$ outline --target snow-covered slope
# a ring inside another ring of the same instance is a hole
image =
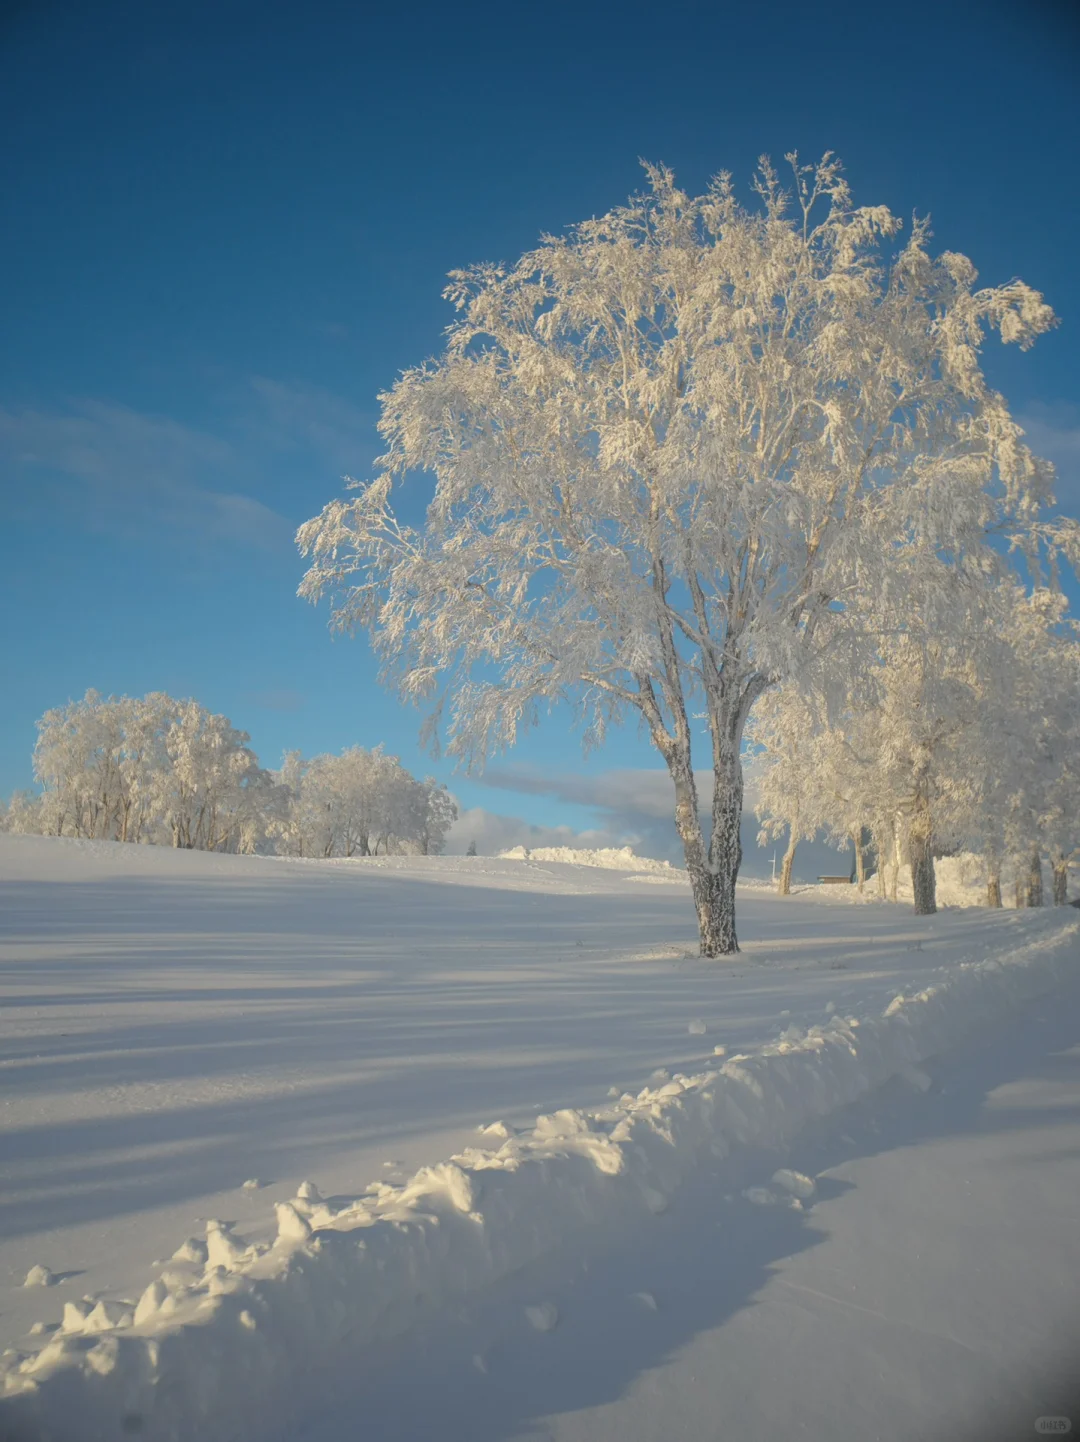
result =
[[[1052,983],[1076,959],[1075,915],[956,912],[919,920],[889,906],[812,906],[748,890],[741,909],[745,951],[735,963],[707,963],[689,954],[694,932],[686,893],[598,868],[476,858],[399,858],[365,863],[299,863],[30,838],[0,838],[0,935],[11,1007],[5,1019],[4,1311],[18,1345],[5,1359],[8,1414],[61,1439],[117,1436],[124,1424],[148,1438],[260,1438],[301,1394],[301,1378],[348,1348],[395,1333],[418,1315],[555,1248],[583,1226],[611,1230],[662,1208],[697,1164],[742,1143],[773,1143]],[[32,1264],[50,1268],[56,1286],[20,1288]]]

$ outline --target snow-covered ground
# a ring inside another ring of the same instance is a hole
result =
[[[566,1255],[578,1233],[616,1237],[663,1210],[708,1159],[784,1138],[900,1071],[921,1086],[914,1064],[1055,984],[1076,958],[1076,915],[947,910],[930,919],[824,888],[781,901],[764,887],[742,889],[740,958],[719,964],[697,958],[686,880],[531,859],[409,858],[313,863],[23,837],[0,837],[0,957],[3,962],[0,1313],[13,1416],[38,1407],[64,1437],[112,1436],[124,1418],[145,1437],[267,1437],[268,1416],[300,1398],[299,1374],[363,1343],[377,1342],[540,1255]],[[50,1268],[53,1286],[21,1286],[33,1265]],[[329,1203],[295,1193],[309,1177]],[[554,1321],[538,1301],[534,1328]]]
[[[457,1311],[367,1355],[333,1401],[316,1407],[292,1442],[344,1442],[362,1416],[365,1436],[385,1442],[690,1442],[800,1438],[805,1442],[912,1442],[916,1439],[1005,1442],[1038,1437],[1037,1419],[1067,1417],[1080,1430],[1080,1228],[1080,980],[1018,1009],[1007,1025],[924,1067],[925,1083],[900,1080],[799,1137],[784,1157],[747,1156],[737,1177],[731,1159],[701,1168],[670,1208],[605,1251],[585,1245],[523,1270]],[[799,1209],[759,1205],[742,1194],[767,1179],[778,1161],[816,1180],[814,1195]],[[549,1334],[537,1334],[527,1309],[554,1307],[559,1323]]]

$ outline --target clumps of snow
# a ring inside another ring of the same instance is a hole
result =
[[[816,1193],[816,1184],[812,1178],[800,1172],[785,1168],[776,1171],[771,1178],[772,1183],[803,1202],[812,1199]]]
[[[658,1310],[656,1299],[649,1291],[640,1291],[633,1294],[633,1300],[637,1301],[648,1310],[655,1312]]]
[[[701,1019],[695,1019],[690,1022],[687,1029],[689,1034],[694,1035],[705,1035],[707,1031],[707,1026],[705,1021]]]
[[[552,1302],[545,1302],[537,1305],[525,1307],[525,1314],[529,1322],[537,1331],[548,1332],[554,1329],[558,1322],[559,1316],[557,1307]]]
[[[201,1265],[206,1262],[208,1253],[206,1243],[196,1238],[188,1238],[172,1253],[172,1260],[180,1262],[188,1262]]]
[[[508,1137],[485,1137],[439,1166],[425,1167],[403,1185],[374,1184],[359,1197],[324,1203],[314,1187],[276,1207],[277,1237],[249,1245],[223,1222],[210,1222],[205,1244],[190,1238],[135,1303],[106,1297],[67,1303],[61,1325],[38,1351],[0,1356],[0,1389],[8,1432],[29,1436],[121,1436],[125,1417],[139,1416],[141,1441],[255,1442],[303,1404],[301,1379],[336,1353],[350,1353],[403,1332],[422,1311],[448,1305],[550,1253],[587,1229],[637,1224],[666,1207],[684,1180],[708,1158],[725,1158],[735,1147],[781,1148],[805,1123],[845,1107],[892,1078],[903,1075],[1073,974],[1080,924],[1050,918],[1020,948],[925,971],[883,1011],[845,1019],[834,1014],[800,1035],[722,1060],[696,1074],[660,1078],[596,1112],[565,1110],[538,1117],[533,1127]],[[814,1195],[812,1178],[784,1168],[744,1195],[755,1205],[798,1209]],[[526,1311],[530,1325],[548,1331],[558,1322],[558,1311],[546,1301]]]
[[[620,848],[580,849],[565,847],[544,847],[532,849],[520,845],[499,853],[499,860],[531,860],[541,862],[552,862],[680,878],[684,874],[667,862],[636,855],[630,846]]]
[[[253,1191],[260,1190],[263,1185],[262,1181],[257,1178],[252,1178],[244,1181],[242,1185],[242,1189],[248,1191]]]
[[[279,1242],[286,1241],[304,1242],[311,1236],[311,1227],[294,1204],[287,1202],[278,1202],[275,1207],[277,1226],[277,1238]]]
[[[726,1055],[726,1046],[722,1045],[715,1045],[713,1049],[714,1056],[723,1057]]]
[[[35,1264],[28,1270],[23,1286],[27,1288],[38,1287],[49,1287],[55,1285],[57,1278],[48,1267],[40,1264]]]

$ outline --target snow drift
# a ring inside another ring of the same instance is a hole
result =
[[[555,862],[630,872],[657,873],[667,876],[683,876],[682,870],[674,867],[670,862],[639,856],[628,846],[620,848],[578,849],[567,847],[544,847],[532,849],[520,845],[497,854],[499,859]]]
[[[400,1187],[375,1183],[359,1197],[324,1200],[310,1183],[276,1209],[274,1240],[249,1243],[223,1222],[209,1221],[205,1238],[189,1238],[137,1299],[67,1305],[62,1323],[40,1352],[3,1357],[1,1419],[6,1437],[88,1442],[134,1433],[151,1442],[233,1442],[270,1436],[297,1403],[301,1378],[341,1355],[400,1332],[414,1319],[551,1251],[573,1232],[632,1221],[663,1210],[689,1172],[706,1156],[722,1158],[738,1145],[776,1146],[809,1120],[840,1108],[927,1057],[941,1054],[972,1029],[1000,1019],[1016,1003],[1049,989],[1074,967],[1080,922],[1038,917],[1022,947],[922,974],[918,989],[896,995],[880,1014],[832,1018],[803,1032],[795,1027],[751,1055],[737,1055],[695,1076],[680,1075],[596,1112],[569,1110],[538,1117],[533,1128],[518,1134],[501,1122],[486,1127],[477,1146],[418,1172]]]

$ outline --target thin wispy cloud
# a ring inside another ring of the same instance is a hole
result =
[[[252,705],[264,710],[281,713],[295,713],[303,709],[307,699],[302,692],[288,687],[268,689],[250,693],[248,699]]]
[[[323,484],[347,473],[365,474],[379,448],[372,416],[343,397],[314,386],[255,376],[236,393],[219,429],[212,431],[189,426],[167,415],[144,413],[114,401],[78,398],[57,409],[0,407],[0,472],[4,477],[9,512],[39,519],[43,507],[57,510],[70,522],[92,531],[141,538],[164,530],[204,545],[239,545],[259,551],[291,552],[296,523],[258,498],[267,470],[296,467]]]
[[[22,507],[28,509],[43,499],[63,501],[64,514],[93,530],[140,534],[163,527],[215,543],[241,544],[260,549],[276,549],[289,543],[292,527],[288,521],[253,496],[235,488],[246,464],[243,455],[226,439],[189,427],[167,416],[148,415],[114,403],[83,399],[59,411],[0,408],[0,465],[8,475],[12,496],[23,495]]]
[[[334,475],[364,475],[381,449],[375,427],[375,413],[333,392],[305,383],[279,381],[264,377],[254,377],[251,382],[251,391],[256,403],[254,416],[262,441],[284,450],[304,448]]]

